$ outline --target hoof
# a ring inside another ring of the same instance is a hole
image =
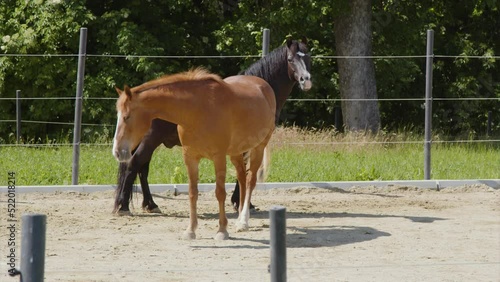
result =
[[[249,225],[247,223],[243,223],[239,222],[236,227],[237,227],[237,232],[241,232],[249,230]]]
[[[196,239],[196,236],[194,232],[186,231],[185,231],[183,235],[183,238],[186,240],[192,240]]]
[[[148,213],[162,213],[160,209],[158,208],[160,207],[156,207],[152,209],[146,208],[144,208],[144,211]]]
[[[217,232],[217,233],[214,238],[215,240],[219,240],[220,241],[229,239],[229,235],[228,232]]]
[[[115,213],[117,217],[118,216],[132,216],[132,213],[128,210],[129,211],[120,210]]]

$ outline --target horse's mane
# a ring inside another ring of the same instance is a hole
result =
[[[286,63],[282,63],[287,61],[287,45],[282,46],[277,48],[267,55],[251,65],[249,68],[241,72],[239,74],[258,76],[269,82],[272,82],[279,75],[288,71],[288,67]],[[298,51],[306,54],[308,51],[306,46],[304,43],[294,40],[293,40],[291,45],[296,45]]]
[[[133,93],[139,93],[155,88],[178,82],[187,81],[213,80],[220,82],[223,82],[222,78],[215,74],[211,73],[202,67],[198,67],[188,71],[180,73],[169,75],[165,75],[157,79],[147,82],[132,89]]]

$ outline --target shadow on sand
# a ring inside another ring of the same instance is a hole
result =
[[[331,247],[374,240],[380,237],[391,236],[391,234],[370,227],[358,226],[316,226],[304,228],[291,226],[287,228],[287,233],[286,237],[287,243],[287,248],[312,248]],[[270,244],[269,240],[255,239],[250,239],[245,237],[244,233],[232,233],[229,239],[243,244],[234,245],[214,246],[192,245],[190,247],[204,249],[202,248],[241,249],[268,249]],[[262,244],[259,246],[255,246],[255,243]],[[250,242],[254,244],[245,244],[245,242]]]

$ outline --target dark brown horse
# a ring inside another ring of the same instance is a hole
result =
[[[143,197],[142,208],[148,212],[161,212],[153,200],[148,183],[149,163],[156,148],[163,144],[168,148],[181,145],[178,135],[176,124],[159,119],[154,119],[150,128],[128,162],[119,164],[118,183],[115,199],[114,211],[120,214],[130,214],[129,205],[132,195],[133,185],[138,174],[139,176]],[[307,43],[304,38],[301,42],[289,39],[286,44],[274,50],[241,73],[245,75],[251,75],[260,77],[269,83],[273,89],[276,97],[276,123],[278,121],[281,110],[297,81],[303,92],[308,90],[312,87],[310,72],[310,57],[308,53]],[[239,183],[237,183],[231,199],[232,204],[238,209],[239,203]]]

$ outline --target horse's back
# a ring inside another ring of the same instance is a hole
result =
[[[274,91],[264,79],[252,76],[239,75],[227,78],[222,81],[213,81],[198,86],[195,93],[190,100],[191,117],[190,122],[179,126],[178,131],[183,147],[189,147],[191,151],[208,158],[222,149],[227,155],[236,155],[248,151],[263,142],[270,133],[274,130],[276,105]]]
[[[231,76],[224,79],[224,82],[228,83],[237,97],[241,101],[245,103],[251,100],[255,103],[257,103],[253,105],[259,105],[263,106],[263,100],[268,104],[264,109],[259,110],[267,112],[267,110],[273,111],[274,116],[276,102],[274,92],[272,88],[265,80],[261,78],[256,76],[242,75],[237,75],[235,76]]]

